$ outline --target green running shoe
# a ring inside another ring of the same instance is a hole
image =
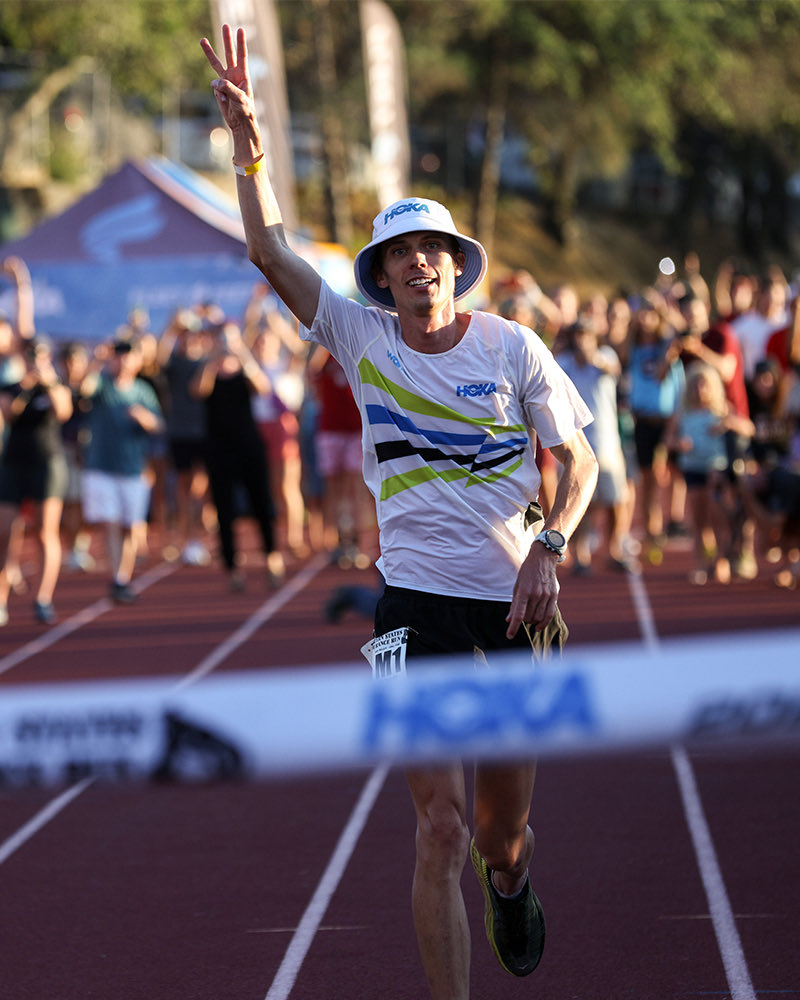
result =
[[[518,977],[527,976],[535,970],[542,956],[545,940],[545,923],[542,908],[532,889],[529,877],[518,899],[506,899],[498,894],[491,880],[491,870],[477,850],[473,839],[470,846],[471,860],[485,897],[485,908],[484,921],[487,938],[499,962],[507,972]]]

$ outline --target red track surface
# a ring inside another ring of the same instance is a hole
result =
[[[24,828],[61,790],[0,791],[0,1000],[100,998],[104,1000],[257,1000],[266,996],[369,776],[359,772],[335,776],[198,787],[129,787],[92,784],[32,832]],[[533,802],[537,849],[532,875],[548,919],[548,943],[542,965],[530,979],[516,981],[498,967],[483,937],[480,891],[469,870],[463,881],[473,929],[473,998],[499,1000],[657,1000],[732,996],[680,794],[676,769],[668,751],[542,763]],[[11,622],[0,634],[0,693],[5,685],[90,677],[186,676],[271,596],[254,561],[244,595],[228,594],[220,570],[162,566],[135,606],[118,608],[106,603],[103,574],[63,576],[56,596],[62,624],[87,607],[89,620],[62,636],[33,623],[29,596],[11,603]],[[800,850],[800,754],[794,747],[709,751],[691,756],[698,792],[741,944],[738,954],[746,975],[739,999],[800,997]],[[414,818],[401,775],[390,773],[375,802],[293,983],[270,997],[300,1000],[423,1000],[427,995],[416,952],[409,905]],[[646,569],[643,580],[659,636],[797,626],[800,594],[776,590],[768,580],[694,589],[686,581],[687,553],[672,549],[661,567]],[[217,666],[216,671],[356,660],[370,625],[352,615],[336,626],[324,622],[324,601],[340,583],[372,582],[372,573],[325,568]],[[602,573],[575,579],[566,572],[561,603],[576,645],[642,638],[627,577]],[[41,637],[55,642],[43,649],[27,645]]]

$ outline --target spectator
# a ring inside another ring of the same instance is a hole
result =
[[[683,268],[684,276],[680,283],[685,290],[685,294],[702,301],[709,313],[712,307],[711,294],[707,283],[701,273],[700,262],[698,254],[692,250],[684,255]]]
[[[800,365],[800,296],[795,296],[791,302],[790,311],[790,322],[785,326],[771,334],[766,345],[766,357],[776,361],[783,376]]]
[[[314,351],[310,364],[312,383],[320,406],[316,435],[316,453],[318,468],[324,482],[323,507],[327,545],[342,568],[366,568],[371,560],[367,553],[374,524],[374,506],[362,479],[362,435],[360,414],[342,367],[323,347]]]
[[[16,257],[6,257],[0,265],[0,276],[4,277],[12,282],[15,301],[15,318],[0,314],[0,385],[10,385],[18,383],[25,373],[27,366],[21,352],[23,344],[34,337],[34,310],[32,284],[29,271],[24,261]]]
[[[753,308],[755,300],[756,284],[750,275],[736,270],[732,261],[726,259],[719,267],[714,284],[714,296],[713,309],[721,320],[730,323]]]
[[[207,459],[211,493],[216,509],[222,558],[232,591],[241,591],[246,584],[245,576],[237,561],[234,526],[237,513],[244,513],[244,509],[237,510],[237,487],[242,489],[249,505],[248,511],[257,522],[267,563],[268,580],[274,585],[281,581],[285,572],[282,555],[275,548],[273,527],[274,515],[266,456],[252,412],[251,397],[255,393],[268,391],[268,382],[244,343],[239,327],[230,321],[215,330],[212,352],[192,383],[192,392],[206,403],[208,436]]]
[[[131,603],[138,597],[130,586],[137,556],[137,541],[145,532],[150,490],[145,471],[150,451],[150,436],[163,432],[164,424],[160,405],[152,387],[138,376],[142,361],[138,343],[129,339],[116,339],[109,351],[101,346],[97,361],[108,361],[103,371],[93,365],[84,382],[81,393],[91,401],[89,426],[90,435],[83,478],[83,501],[85,521],[103,526],[112,576],[109,596],[117,603]]]
[[[633,319],[630,373],[630,405],[634,420],[634,441],[641,478],[641,498],[645,535],[645,553],[651,563],[660,564],[663,559],[664,530],[663,519],[663,493],[670,489],[675,490],[675,471],[670,465],[664,440],[667,423],[676,410],[684,386],[684,372],[680,357],[680,345],[664,318],[664,310],[656,296],[651,293],[645,296]],[[670,497],[671,521],[675,522],[679,504]],[[682,496],[682,478],[677,495]]]
[[[308,552],[304,537],[305,507],[303,495],[298,413],[303,402],[304,386],[302,374],[306,352],[306,348],[291,324],[275,309],[262,317],[253,331],[253,355],[267,379],[268,390],[253,397],[253,411],[266,451],[277,509],[277,524],[280,541],[279,548],[295,556],[304,557]]]
[[[22,344],[34,337],[34,304],[31,277],[26,264],[20,258],[11,256],[4,259],[0,265],[0,275],[13,283],[14,309],[14,319],[0,313],[0,386],[17,385],[25,374],[27,367],[22,351]],[[13,522],[5,562],[5,570],[12,590],[19,593],[25,593],[26,584],[21,571],[19,559],[25,531],[25,520],[20,514]]]
[[[168,557],[176,555],[165,544],[169,517],[168,484],[168,445],[165,431],[162,425],[162,430],[149,435],[149,453],[145,473],[150,485],[150,502],[147,519],[141,529],[141,536],[137,541],[138,552],[146,552],[148,545],[148,529],[152,527],[158,543],[167,550],[163,553]],[[162,414],[166,413],[167,393],[166,379],[160,365],[158,338],[146,328],[141,333],[136,326],[130,326],[124,335],[136,340],[141,358],[141,366],[137,377],[151,386],[157,398]],[[131,314],[134,322],[144,323],[147,315],[139,310]]]
[[[580,301],[578,293],[575,287],[568,283],[561,283],[555,289],[551,297],[559,312],[559,329],[564,330],[577,321],[579,315]]]
[[[20,506],[27,501],[32,502],[42,554],[42,572],[33,608],[35,617],[44,624],[52,624],[58,619],[52,601],[61,566],[60,522],[67,483],[67,469],[61,436],[61,425],[72,413],[71,393],[59,380],[53,365],[51,346],[47,338],[37,338],[27,341],[25,349],[26,370],[17,385],[5,387],[0,394],[0,412],[9,430],[0,462],[0,556],[3,568],[0,572],[0,626],[8,623],[8,598],[18,563],[14,552],[9,567],[6,560],[18,526]]]
[[[537,330],[545,341],[549,343],[562,324],[561,310],[553,300],[545,294],[531,273],[523,269],[518,269],[494,286],[493,299],[498,305],[498,312],[505,317]]]
[[[705,584],[712,574],[721,584],[730,582],[730,564],[728,559],[730,522],[725,516],[720,499],[728,459],[724,436],[727,429],[746,436],[752,433],[750,421],[734,413],[727,402],[722,381],[716,368],[703,362],[694,362],[687,374],[683,398],[667,429],[666,444],[675,451],[686,481],[692,519],[695,567],[689,578],[693,584]]]
[[[787,307],[787,285],[782,276],[768,275],[763,279],[755,301],[755,307],[748,310],[731,320],[731,325],[738,340],[742,351],[745,379],[753,378],[756,363],[766,357],[767,342],[775,331],[787,326],[789,322],[789,315]]]
[[[685,324],[681,337],[682,359],[687,370],[699,361],[714,368],[721,379],[730,409],[746,423],[749,416],[748,392],[744,376],[744,364],[738,340],[730,324],[722,320],[710,323],[708,309],[704,301],[690,293],[681,298],[679,303],[682,319]],[[730,550],[727,554],[737,575],[749,580],[757,573],[753,538],[754,526],[741,507],[738,491],[732,488],[736,477],[741,471],[748,440],[732,427],[724,432],[727,460],[726,476],[720,481],[718,500],[730,518],[729,528]]]
[[[760,551],[774,553],[773,559],[779,567],[774,580],[776,586],[796,590],[800,576],[800,474],[797,470],[780,466],[764,469],[751,462],[746,476],[742,479],[740,486],[746,506],[759,527],[759,534],[763,540]]]
[[[70,341],[61,346],[60,357],[63,383],[70,389],[72,401],[72,415],[62,426],[62,436],[68,472],[68,478],[62,518],[62,532],[67,550],[66,566],[74,570],[91,571],[95,564],[90,551],[91,533],[83,518],[82,503],[82,479],[88,435],[89,404],[81,392],[81,386],[88,373],[90,361],[88,347],[77,341]]]
[[[578,390],[595,419],[583,431],[596,456],[599,468],[597,485],[588,509],[575,533],[575,572],[589,573],[592,559],[592,529],[598,530],[611,567],[628,571],[633,568],[626,550],[627,521],[625,517],[626,485],[625,459],[620,438],[617,405],[617,386],[621,373],[621,364],[613,348],[599,343],[599,334],[591,320],[582,319],[568,329],[566,337],[568,349],[556,355],[559,363]]]
[[[207,436],[205,404],[192,393],[191,386],[207,360],[209,338],[196,312],[189,310],[179,310],[162,333],[158,348],[158,358],[166,384],[166,437],[171,469],[174,475],[175,516],[170,537],[169,552],[187,565],[208,565],[211,556],[200,538],[203,533],[202,509],[208,492],[208,478],[206,466],[206,450]]]
[[[605,343],[612,347],[617,355],[624,371],[628,364],[630,345],[630,335],[632,316],[631,308],[626,296],[618,295],[609,300],[606,319],[606,332],[601,338],[601,343]]]
[[[599,343],[606,341],[609,333],[608,317],[609,309],[609,300],[602,292],[593,292],[581,306],[578,323],[585,322],[594,329]]]
[[[630,303],[624,295],[618,294],[610,300],[607,313],[606,335],[600,341],[613,348],[621,364],[621,373],[617,385],[617,407],[620,438],[626,465],[626,488],[624,505],[620,514],[622,521],[620,529],[626,541],[626,555],[631,558],[638,554],[640,546],[631,533],[636,510],[639,471],[635,456],[634,421],[630,406],[630,372],[631,334],[633,314]]]
[[[323,508],[325,491],[324,481],[319,469],[317,441],[320,407],[313,385],[312,359],[317,350],[325,350],[311,345],[305,374],[303,398],[298,416],[298,437],[301,456],[301,486],[307,517],[308,540],[312,551],[319,552],[328,549]],[[335,539],[330,547],[335,547]]]
[[[790,455],[795,424],[795,418],[787,412],[784,386],[777,363],[771,359],[764,359],[756,364],[753,378],[748,388],[751,418],[754,425],[754,431],[750,445],[750,455],[762,469],[768,469],[781,465],[786,465]]]
[[[684,326],[681,332],[681,358],[686,368],[696,359],[714,367],[722,379],[727,399],[735,412],[744,417],[748,417],[748,403],[742,352],[736,335],[731,325],[723,320],[717,320],[712,326],[708,309],[703,299],[690,293],[680,299],[679,305]]]
[[[264,279],[256,281],[251,290],[250,297],[245,308],[243,324],[243,334],[245,341],[248,345],[252,344],[263,323],[281,308],[282,304],[270,286]],[[294,341],[294,331],[285,331],[281,329],[276,331],[281,335],[288,332],[290,336],[290,341]]]

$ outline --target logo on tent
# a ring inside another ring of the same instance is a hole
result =
[[[166,219],[159,209],[159,197],[155,194],[147,194],[116,205],[94,216],[81,230],[80,241],[87,253],[96,260],[107,262],[119,261],[122,257],[122,247],[128,243],[136,243],[150,239],[162,231],[166,224]]]

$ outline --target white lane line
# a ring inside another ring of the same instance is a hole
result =
[[[384,782],[389,769],[389,764],[382,764],[371,773],[343,831],[324,873],[288,947],[280,966],[264,1000],[286,1000],[289,996],[303,963],[332,897],[338,886]]]
[[[0,846],[0,864],[4,863],[11,855],[21,847],[53,819],[88,787],[95,779],[87,778],[69,788],[48,803],[30,820],[4,842]]]
[[[642,639],[647,649],[652,652],[658,651],[659,645],[659,640],[648,595],[640,572],[628,574],[629,585]]]
[[[710,913],[732,1000],[757,1000],[755,995],[741,941],[705,814],[692,765],[688,755],[682,745],[671,748],[671,759],[676,776],[699,870],[708,902]],[[639,626],[645,646],[652,652],[658,651],[660,644],[648,595],[640,574],[631,574],[628,579]]]
[[[236,649],[246,641],[281,608],[307,585],[327,563],[327,556],[320,554],[313,559],[278,591],[259,608],[227,639],[212,651],[188,674],[177,682],[173,690],[178,691],[196,682],[212,671]]]
[[[207,657],[177,685],[176,689],[192,683],[209,673],[270,618],[293,596],[309,583],[327,562],[324,556],[318,556],[280,590],[252,614],[249,619]],[[27,823],[0,845],[0,865],[68,805],[85,791],[94,782],[94,778],[86,778],[66,790],[50,802]],[[112,603],[104,598],[69,619],[64,625],[75,623],[64,635],[102,614]],[[139,591],[167,575],[176,567],[163,563],[137,580]],[[54,629],[41,638],[52,637]],[[18,653],[34,644],[30,643],[20,649]],[[91,613],[101,605],[101,610]]]
[[[81,627],[95,620],[113,607],[112,601],[107,598],[102,598],[89,605],[67,619],[0,659],[0,675],[50,647]],[[132,583],[131,587],[136,593],[140,593],[173,572],[179,567],[177,563],[171,564],[162,562],[143,574]]]
[[[683,746],[672,747],[672,761],[677,774],[680,791],[699,866],[722,959],[731,993],[731,1000],[755,1000],[755,995],[740,938],[703,808],[691,762]]]

